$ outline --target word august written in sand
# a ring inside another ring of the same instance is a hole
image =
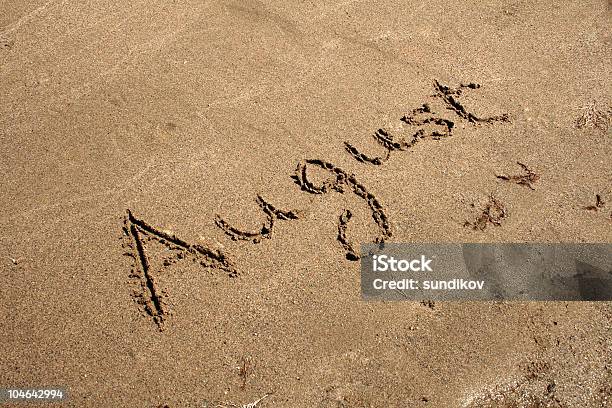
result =
[[[228,255],[220,251],[187,242],[176,236],[160,230],[140,219],[128,210],[123,229],[126,239],[124,246],[128,248],[127,255],[134,259],[131,277],[137,285],[134,295],[135,299],[162,330],[169,315],[165,291],[160,289],[155,275],[167,267],[184,259],[191,259],[205,267],[220,271],[231,277],[239,276],[238,271]],[[462,84],[454,89],[434,81],[434,94],[430,97],[441,102],[446,115],[433,111],[430,104],[425,103],[400,118],[401,131],[392,132],[379,128],[371,136],[384,152],[381,156],[368,155],[346,141],[345,151],[358,162],[371,166],[382,166],[396,153],[408,151],[418,143],[427,140],[440,140],[452,136],[456,119],[475,126],[509,122],[508,115],[480,117],[467,110],[459,100],[465,92],[477,90],[481,86],[474,83]],[[329,162],[319,159],[307,159],[300,162],[291,177],[303,192],[321,196],[331,193],[354,194],[365,202],[370,212],[377,233],[374,243],[383,243],[392,236],[390,222],[382,204],[354,175]],[[300,219],[301,211],[278,209],[259,194],[255,200],[266,219],[258,230],[247,231],[234,227],[217,214],[215,223],[230,239],[248,241],[256,244],[265,239],[271,239],[275,222]],[[348,260],[355,261],[359,259],[355,244],[348,239],[347,232],[354,213],[349,209],[343,209],[338,218],[338,228],[337,239]],[[160,267],[150,261],[146,246],[153,241],[166,247]],[[312,169],[327,173],[327,178],[318,184],[311,182],[309,175]]]

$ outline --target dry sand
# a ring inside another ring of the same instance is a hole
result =
[[[351,243],[369,242],[382,233],[364,200],[349,191],[315,195],[302,190],[291,177],[302,160],[321,159],[354,176],[383,205],[393,242],[611,242],[612,191],[610,115],[611,3],[603,1],[322,1],[289,3],[280,1],[8,0],[0,1],[1,280],[0,285],[0,387],[64,386],[70,398],[59,405],[74,407],[194,407],[239,406],[262,399],[257,407],[612,407],[611,303],[366,303],[360,300],[358,263],[348,260],[337,236],[342,210],[352,211],[347,237]],[[424,103],[455,123],[450,137],[423,139],[404,152],[394,152],[382,166],[359,162],[346,151],[345,142],[371,157],[384,153],[371,136],[379,127],[396,133],[407,127],[400,119]],[[435,80],[452,88],[474,82],[483,86],[465,90],[459,98],[466,109],[482,117],[508,114],[509,122],[471,123],[445,108],[443,99],[433,96]],[[144,271],[131,228],[134,224],[160,304],[138,305]],[[255,231],[274,218],[273,233],[257,242],[231,239],[217,224]],[[295,210],[296,219],[282,220],[268,207],[266,216],[256,201],[257,194],[279,211]],[[201,248],[225,252],[230,263]],[[156,233],[147,233],[132,221],[141,220]],[[491,193],[505,208],[503,215],[490,200]],[[525,164],[537,177],[530,176],[517,162]],[[173,234],[185,242],[169,243]]]

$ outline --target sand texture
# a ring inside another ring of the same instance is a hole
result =
[[[370,1],[4,0],[0,2],[0,249],[0,387],[66,387],[70,398],[53,406],[80,407],[285,407],[612,407],[612,307],[610,303],[424,302],[363,302],[360,296],[358,243],[382,240],[389,242],[612,242],[611,44],[612,2],[495,0]]]

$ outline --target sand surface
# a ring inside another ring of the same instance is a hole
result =
[[[392,242],[612,242],[611,100],[611,3],[604,1],[323,1],[301,2],[266,1],[124,0],[1,0],[0,5],[0,230],[0,387],[66,387],[70,397],[57,407],[231,407],[259,401],[257,407],[612,407],[611,303],[365,303],[360,298],[358,262],[349,260],[337,234],[344,209],[352,212],[345,235],[349,243],[370,242],[388,231]],[[398,135],[411,127],[401,119],[426,103],[438,115],[454,122],[451,135],[424,138],[379,165],[357,161],[345,142],[372,160],[385,152],[372,136],[379,128]],[[374,222],[367,202],[349,189],[313,195],[292,179],[299,163],[308,167],[308,178],[317,185],[331,173],[305,161],[317,159],[354,176],[382,206],[389,230]],[[434,82],[454,89],[471,83],[455,96],[472,115],[508,119],[476,123],[449,109]],[[251,237],[243,232],[259,230],[273,220],[271,234]],[[235,241],[220,225],[242,231]],[[491,195],[504,206],[503,215],[492,206]]]

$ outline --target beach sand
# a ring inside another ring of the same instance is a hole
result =
[[[0,4],[0,161],[2,168],[0,214],[0,388],[65,387],[69,398],[55,406],[82,407],[197,407],[240,406],[259,401],[256,407],[612,407],[612,308],[609,302],[430,302],[362,302],[358,262],[349,260],[338,238],[339,224],[348,223],[347,238],[351,243],[370,242],[388,231],[391,242],[612,242],[612,190],[610,114],[611,3],[604,1],[320,1],[291,3],[274,1],[4,0]],[[401,120],[424,104],[453,122],[452,134],[421,139],[405,151],[394,151],[381,166],[356,160],[345,143],[372,159],[384,153],[372,136],[378,129],[399,133],[411,127]],[[306,165],[315,185],[330,175],[307,160],[322,160],[351,175],[381,204],[389,226],[374,222],[368,204],[350,188],[316,195],[300,187],[298,165]],[[459,90],[460,105],[477,117],[505,118],[488,122],[472,121],[447,108],[435,82]],[[505,210],[482,219],[492,196]],[[220,226],[255,232],[267,229],[261,237],[227,233]],[[353,217],[340,219],[347,208]]]

